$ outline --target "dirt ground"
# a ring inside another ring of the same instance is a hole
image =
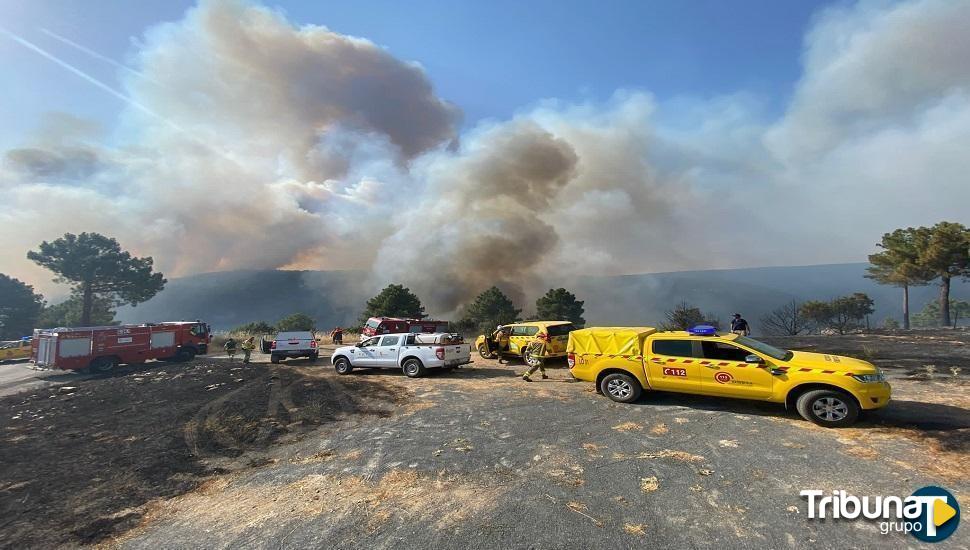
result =
[[[279,366],[230,364],[220,357],[181,365],[163,364],[70,383],[75,389],[53,387],[3,398],[0,492],[0,547],[47,547],[97,543],[111,547],[271,547],[388,548],[392,547],[549,548],[630,547],[861,547],[917,545],[909,535],[880,535],[870,522],[807,522],[801,488],[842,489],[859,494],[907,494],[928,484],[944,485],[965,504],[970,496],[970,372],[948,370],[968,362],[963,335],[944,334],[774,338],[775,345],[867,357],[890,370],[895,400],[851,429],[826,431],[773,404],[651,393],[632,406],[613,403],[584,383],[571,382],[563,363],[550,365],[549,379],[526,384],[517,377],[524,367],[477,359],[470,367],[410,380],[397,372],[366,370],[338,377],[323,359],[316,365],[299,361]],[[970,539],[963,525],[943,546],[967,548]]]

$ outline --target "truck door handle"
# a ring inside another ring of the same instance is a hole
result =
[[[395,348],[389,348],[389,351],[394,351],[397,349]]]

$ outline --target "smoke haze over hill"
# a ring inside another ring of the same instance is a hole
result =
[[[119,94],[128,104],[115,136],[73,115],[54,115],[18,148],[4,152],[0,180],[5,199],[0,215],[6,241],[0,271],[42,285],[50,276],[24,259],[26,250],[66,232],[95,231],[114,236],[137,255],[152,255],[167,276],[242,269],[361,269],[369,280],[356,282],[364,296],[393,281],[411,286],[426,300],[430,313],[448,314],[494,283],[525,303],[552,278],[581,284],[582,278],[689,269],[862,260],[882,233],[899,226],[963,220],[970,197],[970,60],[970,1],[914,0],[894,4],[864,1],[823,10],[805,36],[802,75],[781,115],[765,116],[764,100],[742,90],[729,96],[658,101],[648,90],[619,90],[608,102],[569,104],[551,99],[523,109],[511,120],[483,122],[462,133],[460,107],[438,96],[424,69],[364,39],[343,35],[317,25],[296,26],[272,8],[235,0],[204,0],[178,21],[150,28],[135,46]]]

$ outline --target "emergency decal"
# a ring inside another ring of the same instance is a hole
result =
[[[718,383],[725,384],[729,383],[733,380],[733,376],[727,372],[722,371],[715,373],[714,378]]]
[[[686,369],[678,368],[664,367],[662,370],[664,376],[687,377],[687,373]]]

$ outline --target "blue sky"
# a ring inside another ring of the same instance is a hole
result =
[[[804,33],[824,1],[777,2],[772,0],[656,2],[634,1],[585,2],[544,0],[476,2],[360,0],[317,2],[274,2],[294,24],[321,24],[343,34],[365,37],[388,49],[394,56],[423,64],[439,95],[462,108],[466,128],[484,118],[504,119],[544,98],[603,100],[620,88],[645,89],[661,100],[684,96],[704,99],[742,91],[754,95],[774,114],[782,111],[799,76]],[[147,28],[160,22],[178,20],[193,2],[162,0],[132,2],[64,0],[58,1],[12,1],[0,6],[2,25],[98,78],[115,86],[119,69],[72,48],[41,32],[45,28],[110,58],[124,60]],[[0,119],[6,121],[0,133],[0,147],[17,146],[47,111],[63,111],[100,121],[109,130],[122,102],[1,35],[0,52],[4,69],[0,75]]]

